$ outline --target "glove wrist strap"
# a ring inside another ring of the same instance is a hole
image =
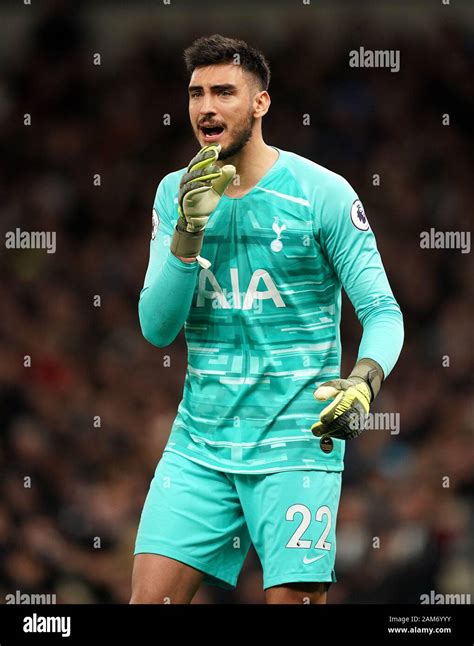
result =
[[[204,230],[191,233],[186,231],[182,231],[176,227],[170,245],[170,251],[176,256],[187,258],[195,258],[199,255],[202,248],[204,235]]]
[[[358,361],[349,375],[348,379],[355,382],[364,381],[368,386],[371,393],[371,401],[373,401],[379,392],[384,378],[383,370],[379,364],[373,360],[368,358],[363,358]]]

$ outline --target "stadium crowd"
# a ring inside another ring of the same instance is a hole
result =
[[[16,230],[56,232],[56,254],[34,249],[2,250],[0,389],[0,604],[8,593],[55,593],[58,603],[128,603],[134,540],[142,505],[180,400],[186,365],[186,351],[183,333],[169,348],[155,349],[141,335],[136,307],[148,260],[152,205],[157,183],[167,173],[184,166],[198,148],[187,120],[187,95],[182,50],[198,34],[191,26],[172,49],[168,41],[143,39],[116,64],[93,65],[88,30],[78,11],[45,12],[30,34],[28,48],[0,69],[0,179],[2,234]],[[473,107],[468,64],[473,55],[473,36],[466,28],[439,26],[431,34],[384,40],[385,46],[401,49],[401,70],[355,69],[348,66],[348,51],[361,43],[362,34],[348,23],[328,51],[314,37],[315,26],[289,21],[287,40],[262,45],[272,67],[272,106],[263,126],[266,142],[309,158],[347,177],[362,199],[396,297],[404,314],[406,339],[400,360],[381,392],[374,410],[399,413],[400,430],[370,430],[348,445],[337,531],[337,583],[329,590],[332,603],[418,602],[429,591],[469,593],[473,582],[474,367],[472,333],[474,282],[473,254],[454,249],[420,249],[420,233],[431,229],[468,232],[473,217],[472,156],[468,146]],[[203,586],[194,603],[263,603],[262,577],[258,558],[252,549],[234,592]],[[361,329],[346,298],[342,328],[344,373],[354,362]],[[376,47],[381,39],[366,25],[363,45]],[[228,31],[227,35],[243,37],[260,47],[259,35]],[[31,125],[23,125],[25,113],[31,114]],[[443,125],[443,114],[449,114],[450,125]]]

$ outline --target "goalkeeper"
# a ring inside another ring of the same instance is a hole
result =
[[[396,362],[404,340],[402,316],[387,279],[373,233],[359,197],[344,178],[298,155],[264,143],[261,123],[270,106],[268,64],[261,53],[242,42],[217,35],[199,39],[184,53],[190,76],[188,89],[190,121],[200,148],[187,167],[171,173],[160,182],[155,196],[149,263],[139,301],[139,318],[144,337],[160,349],[172,343],[184,325],[188,354],[188,364],[183,393],[166,447],[159,461],[143,509],[136,541],[132,588],[132,603],[189,603],[202,582],[229,588],[235,587],[248,550],[253,543],[262,565],[265,594],[268,603],[326,603],[328,586],[335,581],[336,527],[346,442],[360,434],[373,401]],[[340,325],[342,288],[346,291],[364,330],[351,374],[340,375],[341,355]]]

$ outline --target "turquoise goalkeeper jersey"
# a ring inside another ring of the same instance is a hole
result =
[[[401,312],[392,293],[363,206],[349,183],[342,177],[298,155],[278,149],[279,158],[261,180],[243,198],[222,197],[206,228],[201,256],[212,262],[208,270],[196,263],[185,264],[170,253],[169,246],[177,218],[177,198],[179,182],[185,168],[166,176],[158,187],[153,210],[154,225],[149,264],[139,302],[140,320],[146,339],[160,347],[172,342],[183,323],[189,356],[183,395],[166,449],[213,468],[235,473],[264,473],[294,469],[342,470],[345,442],[336,438],[323,445],[309,430],[326,404],[315,401],[312,393],[321,383],[340,376],[341,346],[340,332],[341,286],[346,290],[364,330],[357,358],[368,357],[380,363],[387,377],[398,357],[404,336]]]

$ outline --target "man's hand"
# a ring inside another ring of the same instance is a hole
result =
[[[320,412],[320,420],[311,427],[312,433],[318,437],[331,437],[341,439],[352,439],[361,434],[365,427],[366,417],[370,408],[370,404],[378,393],[384,377],[383,371],[379,364],[370,359],[362,359],[357,363],[348,379],[337,379],[326,382],[319,386],[314,394],[316,399],[323,401],[333,398],[335,399]]]
[[[341,439],[351,439],[359,435],[364,428],[365,418],[370,406],[370,391],[366,383],[354,383],[349,379],[336,379],[324,383],[313,393],[316,399],[323,401],[334,398],[332,402],[321,411],[320,420],[311,427],[312,433],[318,437],[328,436]]]
[[[221,146],[218,144],[206,146],[192,159],[180,182],[178,198],[178,211],[179,215],[171,245],[171,250],[174,255],[186,258],[194,258],[198,256],[202,247],[204,229],[211,214],[216,208],[227,187],[235,175],[236,171],[235,166],[227,165],[221,168],[216,165]]]
[[[206,225],[210,215],[216,208],[219,201],[236,172],[235,166],[227,165],[221,168],[214,164],[222,147],[218,144],[204,147],[199,152],[191,161],[186,172],[181,179],[178,198],[180,219],[179,217],[178,224],[181,229],[191,233],[202,230]]]

